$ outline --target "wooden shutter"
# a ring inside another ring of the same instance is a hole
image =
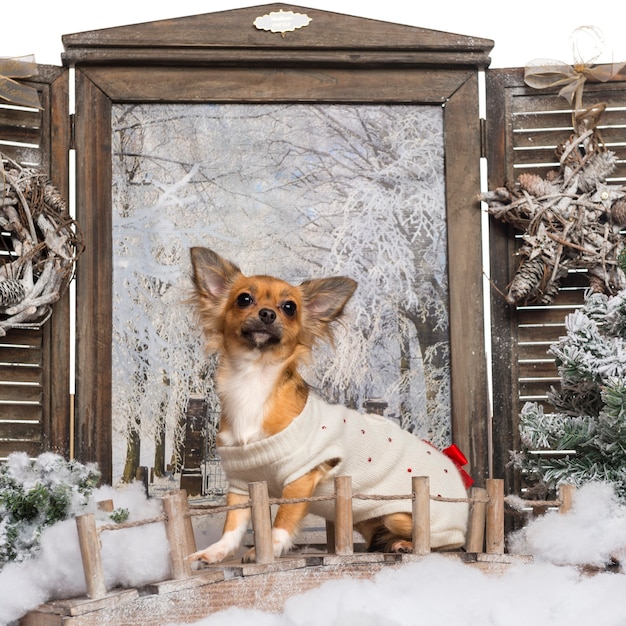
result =
[[[554,359],[547,352],[550,345],[565,333],[565,317],[582,304],[588,283],[586,271],[571,271],[561,285],[558,296],[550,306],[508,306],[495,289],[491,294],[493,370],[494,378],[494,472],[496,477],[505,477],[508,482],[507,491],[517,491],[519,480],[506,465],[510,460],[509,450],[519,449],[518,418],[523,403],[532,401],[544,404],[548,413],[551,409],[547,401],[547,393],[552,385],[558,387],[559,378]],[[487,71],[487,126],[489,190],[515,181],[522,172],[534,173],[544,177],[548,170],[558,170],[559,163],[554,149],[573,133],[571,107],[556,91],[542,91],[526,87],[522,68]],[[583,99],[584,107],[604,101],[608,106],[601,119],[599,129],[606,146],[618,155],[619,165],[608,181],[613,184],[626,184],[626,83],[623,78],[605,83],[585,83]],[[503,291],[514,275],[517,265],[515,254],[520,234],[490,218],[491,277],[497,287]]]
[[[11,452],[22,451],[32,456],[51,449],[68,457],[70,450],[70,409],[69,378],[70,374],[69,297],[67,293],[54,306],[52,317],[40,328],[11,329],[0,340],[0,463]],[[68,103],[68,71],[63,68],[39,65],[39,75],[24,83],[38,90],[43,111],[0,104],[0,151],[15,161],[25,166],[41,168],[67,199],[70,134]],[[10,241],[6,233],[1,233],[0,260],[10,249]]]

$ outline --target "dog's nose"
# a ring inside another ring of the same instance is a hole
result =
[[[267,325],[271,324],[275,321],[276,317],[276,312],[270,309],[264,308],[259,311],[259,316],[262,322]]]

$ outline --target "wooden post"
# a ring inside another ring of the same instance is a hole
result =
[[[162,499],[163,509],[166,517],[165,528],[170,550],[170,561],[172,578],[176,580],[190,577],[192,574],[189,559],[187,528],[187,522],[185,516],[185,512],[188,508],[186,491],[176,491],[166,494]]]
[[[249,484],[249,490],[251,502],[251,512],[256,558],[256,564],[265,564],[272,563],[274,559],[271,516],[267,483],[263,481],[255,482]]]
[[[188,498],[186,490],[182,489],[180,490],[181,498],[181,506],[185,527],[185,537],[187,546],[186,549],[188,555],[197,551],[195,538],[192,520],[190,514]]]
[[[76,523],[88,597],[92,599],[97,599],[105,597],[107,593],[102,562],[100,547],[100,542],[96,526],[95,517],[93,514],[87,514],[76,517]]]
[[[412,490],[413,496],[412,513],[413,553],[419,555],[425,555],[430,553],[430,497],[429,476],[412,477]]]
[[[326,528],[326,536],[327,550],[329,554],[335,553],[335,523],[329,520],[326,520],[325,524]]]
[[[352,482],[350,476],[337,476],[335,480],[335,554],[343,556],[353,555],[353,522],[352,499]]]
[[[487,489],[474,487],[470,489],[470,500],[471,500],[465,549],[469,553],[482,553],[484,546],[487,497]]]
[[[504,554],[504,479],[487,479],[486,484],[487,492],[489,500],[487,504],[486,515],[486,553],[491,554]]]
[[[576,487],[571,484],[563,484],[559,486],[559,498],[560,502],[559,509],[559,513],[564,514],[568,512],[571,508],[573,503],[574,495],[576,491]]]
[[[104,512],[113,512],[114,510],[114,504],[113,500],[109,499],[105,499],[107,500],[102,500],[97,502],[96,505],[97,505],[97,509]]]

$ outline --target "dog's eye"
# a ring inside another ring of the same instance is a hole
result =
[[[246,308],[252,305],[254,301],[253,297],[248,293],[242,293],[238,295],[236,302],[240,308]]]
[[[283,303],[282,308],[283,311],[287,316],[292,317],[296,315],[297,307],[296,303],[292,301],[287,301]]]

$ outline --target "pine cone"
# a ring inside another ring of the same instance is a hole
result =
[[[0,308],[7,308],[15,305],[25,299],[25,289],[23,285],[20,281],[13,279],[8,279],[6,280],[0,281]]]
[[[527,173],[519,174],[518,181],[519,185],[521,188],[535,197],[540,197],[548,195],[557,191],[552,183],[541,178],[539,175]]]
[[[591,192],[595,190],[598,184],[605,182],[608,176],[616,169],[617,157],[614,152],[609,151],[595,153],[585,165],[580,173],[578,184],[579,190],[583,193]]]
[[[610,211],[610,215],[614,223],[619,227],[626,226],[626,197],[623,197],[616,200],[612,205]]]
[[[510,285],[506,299],[509,304],[514,305],[521,302],[525,302],[535,294],[544,280],[546,269],[545,263],[539,256],[532,259],[525,259],[520,265]]]

